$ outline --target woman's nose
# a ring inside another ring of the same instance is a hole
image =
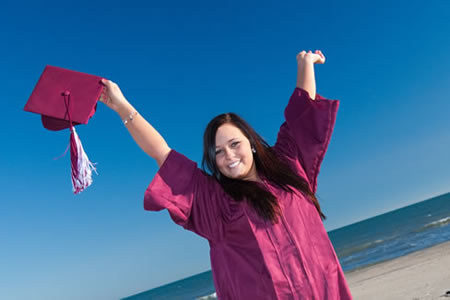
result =
[[[233,153],[231,149],[225,148],[224,151],[225,151],[225,155],[226,159],[230,159],[233,155]]]

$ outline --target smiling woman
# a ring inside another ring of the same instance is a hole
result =
[[[199,169],[196,163],[169,147],[161,136],[125,99],[116,84],[106,80],[107,96],[101,100],[119,113],[131,134],[142,149],[157,161],[160,168],[145,192],[144,209],[154,211],[167,209],[174,222],[203,237],[209,241],[213,277],[218,299],[337,299],[344,300],[352,298],[338,259],[322,222],[325,217],[316,198],[317,176],[331,137],[339,104],[338,100],[329,100],[316,94],[313,67],[315,63],[324,63],[325,58],[321,52],[302,51],[297,55],[298,77],[297,84],[285,110],[285,121],[280,127],[275,146],[269,146],[247,122],[234,113],[221,114],[210,121],[204,134],[203,170]]]
[[[292,191],[291,186],[309,196],[315,205],[320,215],[325,219],[315,195],[311,192],[307,181],[296,173],[284,162],[283,157],[278,155],[246,121],[233,113],[226,113],[213,118],[207,126],[204,135],[204,153],[202,165],[204,171],[209,170],[221,185],[226,193],[230,195],[235,201],[247,201],[263,219],[276,223],[277,217],[280,213],[278,202],[272,193],[268,192],[266,188],[262,188],[260,184],[263,183],[262,176],[287,191]]]
[[[261,181],[256,171],[256,168],[254,163],[252,149],[254,149],[247,137],[242,132],[239,128],[230,123],[226,123],[217,128],[215,147],[216,149],[215,154],[215,158],[218,168],[223,175],[231,178],[244,180]],[[224,116],[225,120],[228,116]],[[210,145],[206,145],[206,147],[210,147]],[[206,135],[211,134],[207,132]]]

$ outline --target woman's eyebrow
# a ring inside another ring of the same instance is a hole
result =
[[[236,139],[238,138],[233,138],[231,139],[227,142],[227,144]],[[216,146],[216,150],[218,148],[220,148],[220,146]]]

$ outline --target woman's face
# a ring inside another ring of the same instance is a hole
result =
[[[216,163],[218,168],[223,175],[230,178],[246,180],[252,180],[257,181],[259,178],[257,174],[250,143],[249,141],[237,127],[230,123],[225,123],[218,128],[215,139],[216,147]]]

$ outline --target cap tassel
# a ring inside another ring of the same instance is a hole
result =
[[[83,148],[82,144],[75,129],[75,127],[71,126],[70,146],[71,152],[72,179],[73,191],[76,195],[92,184],[92,170],[98,175],[95,167],[93,163],[89,161],[89,159]]]
[[[93,163],[90,162],[84,150],[80,140],[72,123],[70,112],[71,110],[70,91],[66,91],[63,93],[66,109],[66,113],[70,123],[71,136],[70,137],[70,147],[71,159],[72,179],[73,191],[76,195],[81,192],[86,188],[91,185],[92,181],[92,169],[98,174]]]

